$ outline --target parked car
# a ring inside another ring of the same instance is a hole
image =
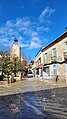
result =
[[[28,77],[34,77],[34,75],[32,71],[28,71],[27,76]]]

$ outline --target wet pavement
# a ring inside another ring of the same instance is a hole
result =
[[[27,92],[36,91],[48,89],[55,88],[63,87],[67,87],[67,83],[66,82],[62,82],[58,81],[57,84],[55,80],[50,81],[52,80],[45,80],[35,77],[37,78],[25,78],[21,81],[16,82],[8,85],[9,84],[4,85],[0,85],[0,96],[14,94]]]
[[[30,80],[26,79],[28,80],[23,80],[10,85],[2,86],[0,86],[0,119],[67,119],[67,87],[65,83],[55,82],[50,82],[46,80],[47,81],[33,79],[35,80],[28,79]]]

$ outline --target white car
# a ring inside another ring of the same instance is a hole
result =
[[[28,71],[27,76],[28,77],[34,77],[34,76],[32,72],[33,71]]]

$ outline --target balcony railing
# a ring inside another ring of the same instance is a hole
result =
[[[57,58],[56,56],[52,56],[51,58],[51,62],[56,62]]]
[[[64,59],[67,60],[67,51],[65,51],[64,54]]]

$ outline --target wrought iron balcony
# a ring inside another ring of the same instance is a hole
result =
[[[67,51],[65,51],[64,54],[64,59],[67,60]]]
[[[56,56],[52,56],[51,58],[51,62],[56,62],[57,58]]]

